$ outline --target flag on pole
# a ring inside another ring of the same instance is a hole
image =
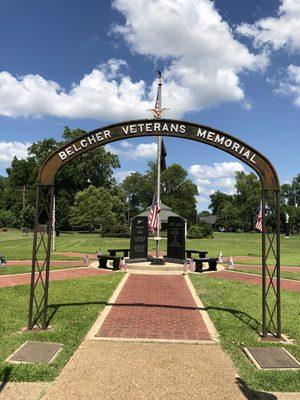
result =
[[[156,192],[153,197],[153,199],[150,211],[148,218],[148,225],[151,231],[154,232],[158,227],[158,214],[160,211],[160,206],[157,201],[157,197]]]
[[[161,153],[160,162],[161,168],[161,172],[162,172],[167,168],[166,165],[166,158],[167,154],[163,139],[162,140]]]
[[[56,212],[55,208],[56,208],[55,196],[53,196],[53,203],[52,220],[52,252],[55,252],[55,236],[56,232],[55,230],[56,218],[55,214]]]
[[[260,204],[260,209],[257,217],[257,221],[255,227],[255,229],[259,230],[261,233],[263,229],[261,228],[263,227],[262,224],[262,201]]]

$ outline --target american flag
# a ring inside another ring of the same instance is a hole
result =
[[[261,228],[263,227],[262,224],[262,203],[261,201],[260,208],[257,218],[257,221],[255,227],[255,229],[259,230],[261,233],[263,229]]]
[[[153,197],[153,199],[150,211],[148,218],[148,225],[151,231],[154,232],[158,227],[158,214],[160,211],[160,206],[157,201],[157,197],[156,192]]]

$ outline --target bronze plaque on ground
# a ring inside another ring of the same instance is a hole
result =
[[[7,361],[13,362],[38,363],[48,363],[52,362],[59,352],[63,345],[58,343],[38,342],[27,342],[21,346]]]
[[[288,351],[283,348],[267,347],[248,347],[250,348],[245,348],[245,352],[251,360],[256,366],[257,368],[262,369],[300,369],[300,364]]]

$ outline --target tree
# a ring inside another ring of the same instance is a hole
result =
[[[261,198],[261,185],[259,180],[254,173],[245,174],[244,172],[236,172],[236,188],[237,192],[236,197],[236,203],[241,215],[243,219],[243,224],[246,230],[254,231],[255,224],[257,217],[260,202]]]
[[[34,218],[35,210],[33,206],[25,206],[22,210],[20,214],[20,223],[21,227],[29,229],[32,229],[34,226]]]
[[[116,185],[113,175],[113,168],[117,168],[120,166],[118,157],[101,147],[80,156],[62,168],[57,175],[55,184],[56,204],[56,215],[57,225],[62,229],[69,228],[70,208],[74,201],[75,194],[92,184],[96,186],[102,186],[106,188],[111,188]],[[29,147],[27,159],[19,160],[15,157],[11,165],[7,170],[8,175],[5,193],[0,196],[0,203],[3,208],[9,209],[17,215],[18,219],[20,218],[20,211],[23,207],[22,190],[26,188],[26,205],[31,206],[35,206],[36,178],[40,167],[48,155],[60,146],[85,132],[79,129],[71,130],[66,126],[62,135],[62,141],[57,141],[53,138],[40,141],[33,144]]]
[[[70,221],[71,225],[91,230],[91,231],[98,227],[102,233],[109,231],[109,227],[114,223],[115,216],[112,210],[113,206],[113,202],[112,195],[104,188],[97,188],[92,185],[82,191],[79,191],[76,195],[74,205],[71,209],[71,216]]]
[[[198,193],[197,186],[191,180],[187,178],[187,172],[184,168],[177,164],[173,164],[164,170],[161,175],[161,202],[172,208],[172,210],[188,220],[190,222],[195,222],[197,214],[195,197]],[[156,187],[156,180],[157,174],[155,162],[148,162],[148,169],[144,175],[137,173],[133,173],[124,180],[122,186],[126,194],[127,202],[127,206],[130,210],[131,216],[135,215],[143,210],[151,204]]]

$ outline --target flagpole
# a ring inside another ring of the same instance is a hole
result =
[[[55,250],[55,240],[56,236],[55,223],[55,216],[56,218],[55,214],[56,210],[55,212],[55,196],[53,196],[53,207],[52,224],[52,251],[54,254]]]
[[[164,263],[163,259],[159,259],[160,245],[160,217],[159,210],[160,212],[161,193],[160,189],[161,185],[161,167],[162,145],[162,137],[158,135],[157,142],[157,177],[156,200],[156,205],[158,210],[156,219],[157,217],[156,239],[155,237],[156,243],[156,259],[152,260],[153,263],[165,264]],[[162,80],[161,72],[159,70],[157,75],[158,83],[157,95],[156,99],[155,108],[149,110],[153,115],[155,119],[160,119],[163,113],[169,109],[165,108],[162,108],[162,100],[161,96]]]

